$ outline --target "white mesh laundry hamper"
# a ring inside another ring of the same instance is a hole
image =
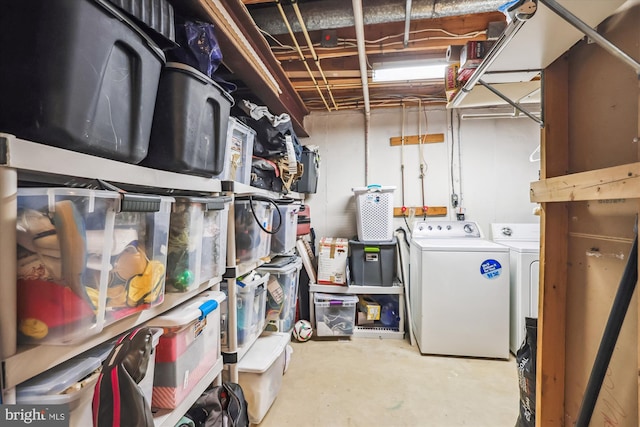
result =
[[[393,239],[393,207],[395,186],[391,186],[369,185],[370,186],[353,188],[352,190],[356,199],[356,211],[358,240],[363,241],[387,241]]]

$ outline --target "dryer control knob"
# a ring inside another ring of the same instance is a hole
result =
[[[451,225],[447,225],[446,229],[447,227],[447,230],[451,230],[452,229]]]
[[[472,233],[474,230],[473,226],[470,224],[465,224],[464,227],[464,231],[467,233]]]
[[[439,224],[437,227],[438,230],[441,230],[442,228]]]
[[[433,229],[432,226],[428,226],[428,230],[432,230]]]

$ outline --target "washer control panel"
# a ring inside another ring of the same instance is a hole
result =
[[[412,233],[413,239],[428,238],[458,238],[463,237],[478,238],[482,237],[477,223],[470,221],[415,221]]]

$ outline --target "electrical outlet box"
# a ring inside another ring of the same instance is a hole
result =
[[[321,46],[324,47],[336,47],[338,44],[337,31],[332,29],[333,30],[324,30],[322,31],[321,40]]]

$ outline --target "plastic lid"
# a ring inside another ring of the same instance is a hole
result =
[[[290,342],[290,333],[274,332],[269,334],[259,337],[240,361],[238,364],[238,371],[250,373],[262,373],[269,369],[285,349],[286,345]]]
[[[340,301],[344,303],[348,303],[350,302],[357,303],[359,300],[357,296],[355,295],[330,294],[329,294],[323,293],[314,293],[314,302],[327,301]]]
[[[173,327],[186,325],[202,316],[203,312],[200,306],[210,307],[212,302],[216,303],[218,307],[226,298],[224,293],[217,291],[209,291],[203,293],[196,297],[186,302],[164,314],[151,319],[146,325],[150,327]]]
[[[300,257],[297,256],[293,257],[285,257],[283,263],[276,263],[266,264],[258,268],[257,271],[262,272],[267,272],[273,274],[286,274],[302,268],[302,261]]]
[[[78,357],[69,360],[21,384],[16,387],[17,398],[24,398],[47,395],[57,394],[65,390],[100,367],[103,361],[97,357]]]

